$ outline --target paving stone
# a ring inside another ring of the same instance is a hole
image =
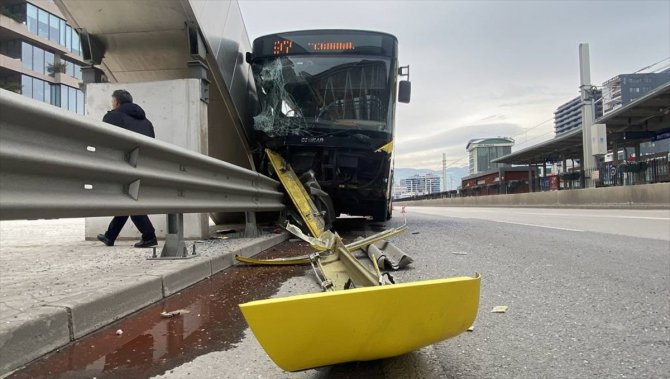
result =
[[[63,219],[57,220],[0,221],[0,337],[0,377],[5,373],[69,342],[71,331],[74,338],[78,338],[212,275],[214,264],[217,272],[231,265],[234,254],[253,255],[284,240],[286,235],[267,235],[255,238],[212,239],[197,242],[198,257],[186,260],[147,260],[153,250],[133,248],[134,241],[119,241],[111,248],[97,241],[84,241],[84,219]],[[186,241],[189,251],[194,241]]]

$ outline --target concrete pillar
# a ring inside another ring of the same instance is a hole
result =
[[[612,164],[615,168],[616,166],[616,172],[614,176],[610,178],[612,182],[613,185],[621,185],[619,178],[620,176],[618,169],[620,161],[619,160],[619,153],[620,147],[619,142],[618,140],[614,140],[613,142],[613,146],[612,153],[613,151]]]
[[[588,185],[587,181],[585,179],[586,172],[584,164],[585,162],[584,158],[585,156],[583,153],[580,160],[580,188],[586,188],[586,185]]]
[[[102,70],[93,66],[83,66],[81,69],[83,83],[89,84],[92,83],[101,83],[104,74]]]
[[[562,157],[562,168],[561,172],[564,173],[568,172],[567,171],[567,161],[565,157]],[[560,175],[559,177],[559,191],[560,189],[560,182],[561,184]],[[566,189],[565,180],[563,180],[563,185]]]
[[[111,93],[117,89],[126,89],[133,97],[134,101],[144,109],[149,120],[153,123],[157,139],[186,148],[193,151],[207,155],[208,150],[208,131],[207,104],[201,100],[201,81],[197,79],[182,79],[178,80],[132,83],[94,83],[86,85],[86,116],[100,121],[106,112],[111,109]],[[209,214],[184,214],[184,239],[200,239],[209,237]],[[111,218],[106,216],[97,218],[86,218],[86,239],[96,239],[96,235],[105,231]],[[166,215],[149,215],[159,239],[167,235]],[[140,234],[131,222],[127,222],[118,239],[140,239]]]
[[[633,175],[633,177],[635,181],[636,182],[632,184],[642,184],[645,182],[645,178],[646,174],[643,172],[638,172]],[[638,140],[635,145],[635,162],[639,164],[642,161],[640,155],[640,146],[641,144]]]
[[[626,163],[629,161],[629,149],[625,142],[624,141],[623,152],[623,156],[624,158],[623,162]],[[629,183],[628,184],[629,173],[623,172],[619,174],[622,179],[622,185],[628,185]]]

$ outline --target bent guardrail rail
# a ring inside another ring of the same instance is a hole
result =
[[[253,171],[98,121],[71,113],[4,90],[0,90],[0,220],[105,216],[137,214],[214,212],[219,211],[271,211],[284,209],[278,182]]]

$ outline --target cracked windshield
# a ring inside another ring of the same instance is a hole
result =
[[[389,127],[387,121],[389,105],[389,94],[391,86],[390,67],[390,60],[381,58],[302,56],[286,56],[268,60],[253,65],[254,78],[259,88],[262,112],[253,119],[255,128],[272,136],[281,136],[314,132],[320,129],[339,129],[365,131],[388,132]]]

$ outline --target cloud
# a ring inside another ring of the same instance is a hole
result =
[[[441,167],[442,153],[447,154],[447,162],[454,163],[455,167],[468,166],[466,146],[468,141],[475,138],[504,137],[516,136],[526,130],[518,124],[510,123],[485,123],[458,127],[423,136],[396,140],[395,157],[396,165],[403,167],[421,167],[432,168]]]
[[[448,160],[466,157],[465,145],[472,138],[504,136],[519,136],[518,145],[552,131],[550,120],[557,107],[579,95],[578,44],[585,41],[590,44],[592,84],[597,85],[618,74],[631,72],[670,55],[669,13],[670,2],[665,1],[391,1],[282,1],[239,1],[250,37],[290,30],[332,28],[377,30],[397,35],[400,64],[411,66],[412,100],[411,104],[398,104],[396,108],[396,165],[403,161],[403,167],[433,167],[440,164],[443,151],[448,154]],[[620,29],[612,25],[626,25]]]
[[[419,137],[413,137],[402,140],[398,140],[396,147],[397,154],[406,154],[437,149],[447,149],[456,146],[465,151],[467,141],[475,138],[504,137],[509,137],[518,135],[524,131],[524,128],[517,124],[509,123],[487,123],[485,124],[469,125],[450,129]]]
[[[482,118],[478,121],[492,121],[496,120],[501,121],[507,119],[507,118],[508,117],[503,114],[495,114]]]

